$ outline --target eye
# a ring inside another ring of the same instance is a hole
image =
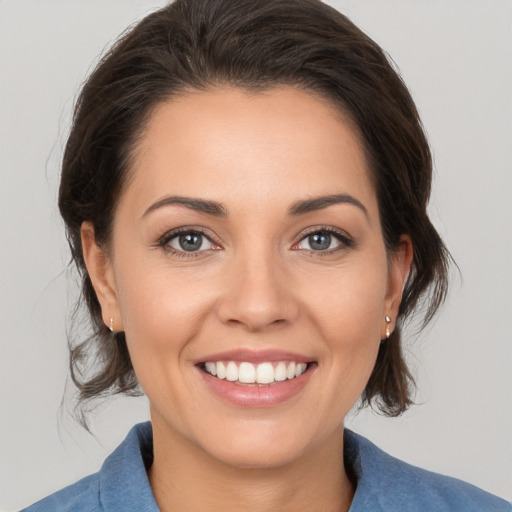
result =
[[[333,251],[337,249],[351,245],[351,241],[346,237],[335,231],[323,229],[311,232],[304,237],[296,246],[299,249],[321,252]]]
[[[159,244],[166,248],[174,251],[192,253],[214,249],[215,247],[211,240],[204,234],[198,231],[192,230],[189,230],[171,234],[163,239]]]

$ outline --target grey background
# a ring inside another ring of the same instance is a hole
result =
[[[512,3],[508,0],[349,0],[329,2],[350,17],[392,55],[417,103],[434,150],[437,174],[430,213],[464,274],[462,282],[456,275],[450,298],[434,325],[408,344],[409,356],[418,384],[417,405],[401,418],[391,420],[366,412],[348,419],[347,424],[398,457],[426,468],[458,477],[512,500],[512,389],[511,354],[512,272],[511,200],[512,66]],[[66,269],[68,258],[62,223],[55,208],[59,161],[69,124],[73,101],[82,80],[104,48],[129,24],[165,2],[144,0],[5,0],[0,3],[0,473],[0,510],[6,512],[20,508],[98,469],[103,459],[122,439],[132,424],[148,417],[146,399],[117,399],[105,403],[91,414],[92,437],[69,418],[71,387],[65,385],[67,377],[66,325],[76,288]]]

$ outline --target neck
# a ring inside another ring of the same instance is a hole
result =
[[[179,435],[169,435],[168,430],[154,427],[154,462],[149,471],[149,479],[157,504],[162,512],[178,512],[191,510],[232,512],[241,510],[264,512],[277,510],[282,511],[335,512],[348,511],[354,494],[354,488],[345,471],[343,460],[343,443],[342,428],[318,448],[296,460],[280,467],[263,468],[246,468],[234,467],[212,457]]]

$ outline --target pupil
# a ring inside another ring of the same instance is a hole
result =
[[[188,234],[179,236],[179,243],[181,248],[186,251],[194,251],[200,249],[202,242],[201,235],[197,234],[192,233]]]
[[[331,235],[324,233],[315,233],[317,234],[310,235],[309,238],[310,247],[314,250],[323,250],[328,249],[331,243]]]

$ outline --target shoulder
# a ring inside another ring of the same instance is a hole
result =
[[[99,493],[99,473],[84,478],[76,483],[65,488],[20,511],[22,512],[91,512],[100,510]]]
[[[99,472],[87,477],[72,485],[28,507],[20,512],[124,512],[131,510],[150,512],[158,512],[158,508],[154,499],[147,476],[146,468],[151,465],[153,457],[152,430],[150,422],[137,425],[129,432],[126,438],[104,462]]]
[[[447,512],[451,511],[478,512],[512,512],[512,506],[506,501],[461,480],[424,470],[401,461],[385,453],[368,440],[346,429],[345,434],[345,460],[357,481],[357,488],[351,512],[357,512],[365,510],[385,511],[389,510],[394,512],[407,511],[426,511]]]

